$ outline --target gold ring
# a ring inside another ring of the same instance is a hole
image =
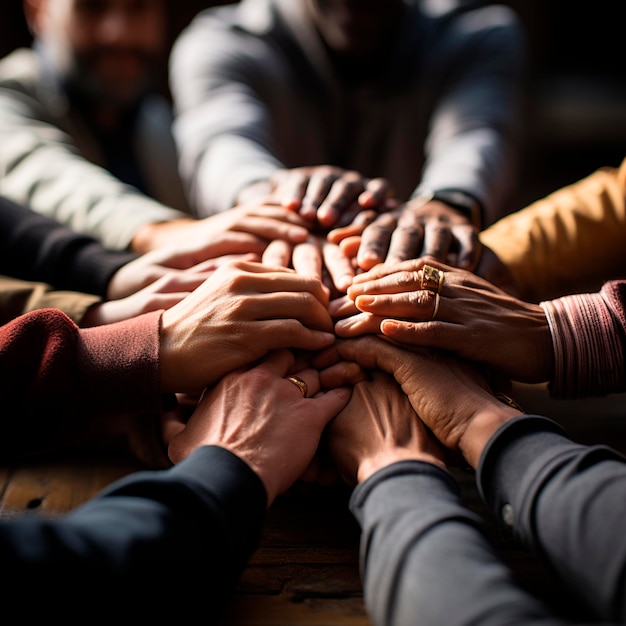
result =
[[[443,271],[429,265],[424,265],[422,271],[422,289],[433,291],[439,294],[441,291],[445,278]]]
[[[288,376],[286,379],[288,380],[298,387],[303,397],[307,397],[308,390],[308,386],[306,382],[300,378],[296,376]]]
[[[506,405],[510,407],[520,411],[520,412],[524,413],[524,410],[519,403],[504,393],[499,392],[495,394],[495,398]]]
[[[437,293],[434,294],[435,298],[435,303],[433,312],[431,317],[430,321],[436,320],[435,319],[438,313],[440,302],[440,295]]]

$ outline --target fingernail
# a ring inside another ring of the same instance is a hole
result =
[[[288,229],[288,237],[290,240],[305,241],[308,237],[309,234],[308,229],[298,226],[293,226]]]
[[[339,277],[336,282],[336,288],[345,293],[352,284],[352,278],[353,278],[351,274],[346,274],[346,275]]]
[[[384,334],[390,333],[392,334],[399,329],[399,325],[395,321],[391,320],[385,320],[380,324],[381,331]]]
[[[359,309],[361,306],[366,307],[370,306],[374,303],[375,299],[374,297],[365,295],[361,295],[356,298],[355,304]]]

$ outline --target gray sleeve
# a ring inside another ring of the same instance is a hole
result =
[[[441,76],[447,76],[442,94],[433,111],[425,145],[426,161],[417,190],[456,190],[465,192],[480,202],[483,212],[483,228],[507,213],[517,179],[518,166],[517,153],[520,138],[523,89],[527,59],[526,37],[517,16],[508,8],[496,5],[458,13],[450,19],[448,26],[433,35],[428,67],[433,81],[439,81]]]
[[[477,472],[478,485],[484,499],[496,515],[511,528],[515,536],[546,559],[561,578],[600,618],[621,623],[626,619],[624,599],[626,595],[626,534],[623,529],[626,516],[626,459],[614,450],[601,445],[585,446],[572,442],[558,424],[540,416],[523,416],[505,424],[491,439],[483,453]]]
[[[159,203],[120,181],[103,168],[85,159],[73,138],[52,122],[45,110],[34,98],[5,84],[0,84],[0,133],[2,137],[2,153],[0,157],[0,193],[18,203],[27,205],[35,211],[66,224],[77,232],[94,237],[111,249],[126,249],[139,228],[146,224],[184,217],[185,213]]]
[[[508,624],[557,624],[545,607],[515,584],[509,569],[501,562],[486,535],[483,521],[463,504],[458,487],[449,474],[433,465],[414,460],[392,465],[379,471],[355,489],[350,502],[351,509],[362,527],[361,562],[366,607],[375,626],[395,625],[448,626],[475,624],[501,626]]]
[[[175,107],[174,135],[179,149],[179,169],[189,192],[189,199],[195,213],[201,217],[227,210],[233,206],[239,193],[250,184],[267,179],[283,165],[274,154],[271,115],[266,102],[255,86],[259,83],[276,86],[278,82],[268,75],[279,71],[280,57],[272,54],[261,39],[231,27],[216,16],[212,10],[197,17],[175,42],[170,59],[170,81]]]

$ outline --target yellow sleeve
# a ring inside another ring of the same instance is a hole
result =
[[[493,251],[510,270],[521,298],[536,302],[571,293],[597,291],[605,281],[626,275],[626,158],[619,168],[603,167],[580,181],[562,188],[522,209],[503,218],[480,233],[481,242]]]

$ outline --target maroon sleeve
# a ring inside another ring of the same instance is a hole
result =
[[[62,311],[55,309],[40,309],[19,317],[0,328],[0,388],[3,400],[1,414],[4,422],[0,439],[0,455],[9,456],[33,449],[64,432],[69,439],[79,434],[92,417],[112,413],[154,412],[160,408],[159,331],[161,310],[121,322],[82,330]]]

